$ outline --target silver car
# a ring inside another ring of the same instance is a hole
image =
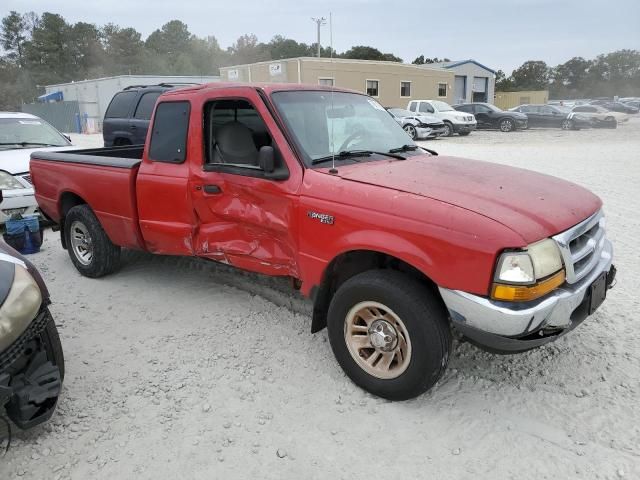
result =
[[[420,140],[436,138],[445,132],[445,125],[442,120],[432,115],[424,114],[420,114],[399,108],[386,108],[391,115],[402,127],[413,140]]]

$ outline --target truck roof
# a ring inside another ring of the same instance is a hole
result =
[[[180,95],[185,93],[201,91],[209,91],[233,88],[240,88],[244,87],[261,90],[268,94],[278,91],[289,91],[296,90],[337,92],[365,94],[359,91],[342,88],[310,84],[280,83],[258,83],[236,82],[215,82],[190,86],[165,92],[162,96]]]

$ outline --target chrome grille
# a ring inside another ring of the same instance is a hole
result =
[[[568,283],[576,283],[586,276],[595,266],[598,262],[601,256],[605,241],[605,220],[602,210],[598,212],[579,224],[553,237],[559,247],[562,256],[566,271],[566,278]]]

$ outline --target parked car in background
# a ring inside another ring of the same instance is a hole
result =
[[[625,100],[623,103],[626,105],[633,107],[640,110],[640,100]]]
[[[6,414],[13,423],[22,429],[31,428],[49,419],[55,410],[65,373],[63,350],[55,323],[48,308],[50,301],[48,291],[37,269],[25,258],[0,239],[0,418]]]
[[[113,97],[106,111],[103,121],[103,134],[104,146],[119,146],[144,144],[150,120],[156,101],[161,94],[169,90],[193,84],[174,84],[163,83],[156,85],[135,85],[127,87]]]
[[[591,102],[591,105],[597,105],[602,107],[610,111],[623,113],[628,114],[637,114],[639,111],[639,109],[633,106],[617,101],[613,101],[595,100]]]
[[[465,114],[457,111],[445,102],[437,100],[414,100],[409,102],[407,109],[412,112],[419,114],[426,114],[433,115],[442,120],[445,125],[445,129],[442,136],[450,136],[456,133],[462,136],[469,135],[477,126],[477,122],[473,115]]]
[[[533,104],[526,104],[508,110],[528,115],[528,127],[538,127],[561,128],[567,130],[574,130],[582,128],[587,128],[591,126],[591,121],[588,117],[572,112],[570,108],[555,105]]]
[[[528,120],[527,115],[518,112],[504,111],[494,105],[486,103],[468,103],[464,104],[455,105],[456,110],[473,114],[477,120],[478,128],[493,129],[499,129],[504,132],[510,132],[519,129],[526,129],[528,126]]]
[[[434,115],[423,114],[419,115],[413,112],[404,109],[396,108],[386,108],[391,115],[403,128],[413,140],[436,138],[444,133],[446,129],[444,122]]]
[[[598,105],[580,105],[573,108],[572,112],[588,117],[591,121],[594,127],[609,128],[616,128],[619,123],[627,120],[628,118],[626,114],[610,111]]]
[[[37,150],[58,150],[68,148],[72,149],[70,139],[41,118],[27,113],[17,112],[0,112],[0,188],[4,193],[4,199],[0,205],[0,225],[2,225],[14,214],[26,215],[39,213],[29,173],[30,154]]]

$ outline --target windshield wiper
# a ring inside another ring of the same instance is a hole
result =
[[[406,144],[400,147],[389,149],[389,153],[395,153],[413,151],[417,150],[419,147],[416,145]]]
[[[11,145],[17,145],[22,146],[24,147],[28,145],[45,146],[54,146],[52,147],[63,146],[49,143],[32,142],[24,141],[22,142],[0,142],[0,146]]]
[[[404,156],[398,155],[391,152],[383,152],[368,150],[346,150],[335,154],[336,155],[330,155],[323,157],[317,158],[312,160],[312,166],[321,163],[334,160],[332,158],[338,159],[342,159],[358,157],[368,157],[374,154],[385,156],[402,160],[406,159]]]

